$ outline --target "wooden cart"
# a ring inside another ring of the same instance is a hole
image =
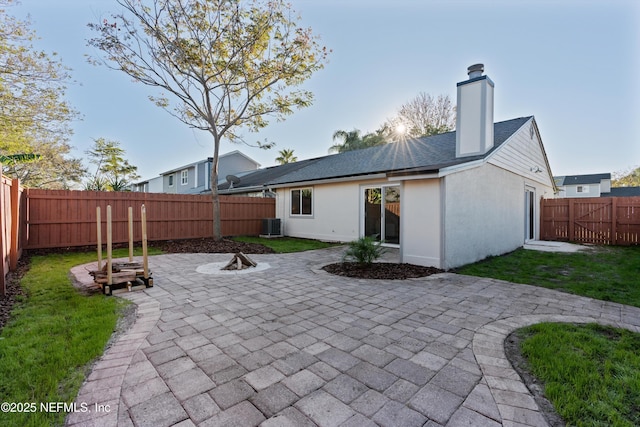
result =
[[[101,270],[91,271],[90,273],[94,278],[94,282],[100,285],[105,295],[112,295],[113,290],[127,288],[130,292],[134,287],[143,285],[148,288],[153,286],[153,279],[149,270],[148,277],[145,277],[143,264],[138,262],[113,262],[112,265],[111,283],[109,283],[107,264]]]
[[[113,289],[120,289],[126,287],[130,292],[135,285],[143,285],[148,288],[153,286],[153,281],[148,263],[146,216],[146,209],[144,203],[141,208],[142,243],[143,257],[143,263],[133,261],[133,214],[132,207],[128,207],[129,227],[129,262],[113,262],[112,257],[112,229],[111,206],[107,205],[107,219],[106,223],[107,233],[107,262],[103,267],[102,262],[101,212],[100,207],[96,207],[98,269],[89,273],[94,277],[94,282],[98,284],[102,289],[105,295],[112,295]]]

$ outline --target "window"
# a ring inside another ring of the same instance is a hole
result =
[[[187,185],[188,183],[188,169],[187,171],[186,169],[181,171],[181,185]]]
[[[589,187],[587,186],[577,186],[577,193],[589,193]]]
[[[291,190],[291,215],[304,215],[308,216],[312,215],[312,188],[305,188],[303,189],[299,189]]]
[[[168,176],[168,183],[169,187],[172,187],[174,184],[174,176],[173,174]]]

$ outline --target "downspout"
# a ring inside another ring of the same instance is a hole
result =
[[[447,255],[446,251],[447,247],[446,242],[446,205],[447,201],[446,196],[446,182],[447,176],[441,177],[440,186],[440,226],[439,230],[440,244],[440,268],[447,271]]]

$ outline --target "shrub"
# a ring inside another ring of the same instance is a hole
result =
[[[367,265],[378,259],[385,253],[386,249],[382,246],[382,242],[379,242],[368,236],[364,236],[349,243],[346,251],[343,257],[343,261],[351,261]]]

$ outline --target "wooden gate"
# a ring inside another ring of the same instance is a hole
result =
[[[599,198],[582,198],[542,199],[541,204],[541,239],[548,240],[568,241],[579,243],[609,245],[640,245],[640,197],[601,197]]]

